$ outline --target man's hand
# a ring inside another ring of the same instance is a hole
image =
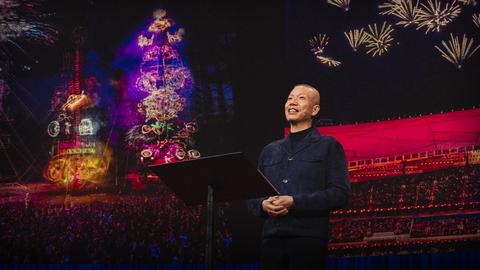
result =
[[[284,216],[284,215],[288,214],[288,210],[292,207],[293,203],[293,197],[289,196],[272,196],[274,197],[270,197],[262,202],[262,208],[269,216],[276,217]]]
[[[293,207],[294,203],[294,200],[292,196],[277,196],[273,197],[275,198],[272,202],[272,204],[278,206],[282,206],[286,209],[289,210]]]

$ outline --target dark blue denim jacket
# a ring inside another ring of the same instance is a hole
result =
[[[313,237],[328,240],[328,221],[329,211],[343,207],[349,202],[351,195],[351,190],[344,151],[340,143],[332,137],[320,135],[315,128],[301,141],[297,151],[292,153],[289,139],[285,138],[269,144],[263,149],[259,158],[259,169],[281,194],[293,196],[294,200],[294,205],[287,215],[282,217],[269,217],[262,209],[261,203],[265,198],[254,199],[247,202],[248,208],[252,214],[265,218],[262,235],[264,238],[277,237]]]

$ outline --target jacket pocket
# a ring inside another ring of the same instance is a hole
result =
[[[302,183],[301,187],[297,192],[304,193],[309,193],[325,189],[326,182],[325,184],[326,162],[324,156],[316,155],[307,155],[299,158],[299,162],[296,167],[297,171],[297,175],[298,179],[302,179]]]
[[[316,155],[304,155],[306,156],[299,157],[299,159],[305,162],[314,162],[319,163],[324,161],[325,159],[325,157],[324,156]]]
[[[262,162],[263,167],[268,167],[277,165],[281,163],[282,162],[282,158],[280,157],[274,157],[267,159]]]

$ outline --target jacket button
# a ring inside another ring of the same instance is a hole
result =
[[[284,179],[281,181],[285,184],[289,183],[288,182],[288,179]]]
[[[290,161],[294,159],[293,157],[288,157],[289,162]]]

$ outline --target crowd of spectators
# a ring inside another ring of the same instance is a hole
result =
[[[445,169],[424,173],[414,174],[357,182],[352,183],[352,199],[349,206],[337,212],[330,225],[330,243],[339,243],[362,242],[376,235],[405,236],[409,238],[425,238],[443,236],[480,234],[480,218],[477,214],[463,215],[459,212],[455,212],[455,207],[450,209],[451,215],[436,214],[430,211],[427,215],[421,215],[421,212],[402,212],[402,210],[414,207],[435,207],[445,205],[461,205],[480,202],[480,165],[470,165],[463,166],[453,166]],[[394,210],[382,216],[384,209]],[[372,211],[376,213],[374,216],[366,214]],[[341,215],[343,213],[351,213],[347,216]]]
[[[376,235],[407,236],[402,238],[427,238],[443,236],[466,235],[464,236],[473,235],[480,236],[480,214],[470,214],[468,215],[437,215],[424,217],[404,216],[378,217],[340,218],[331,222],[330,231],[330,243],[337,243],[361,242]]]
[[[446,169],[420,174],[416,174],[373,180],[352,183],[353,194],[351,204],[345,209],[365,209],[388,208],[396,208],[400,209],[413,206],[432,206],[444,204],[478,202],[480,201],[480,165],[465,166],[451,167]]]
[[[204,240],[204,209],[200,207],[188,207],[171,194],[165,193],[152,196],[123,195],[113,197],[109,200],[79,203],[73,205],[53,204],[46,202],[30,202],[27,206],[24,202],[0,204],[0,261],[7,263],[151,263],[159,262],[172,263],[194,263],[203,261]],[[216,250],[217,261],[227,260],[232,239],[227,229],[228,219],[221,211],[217,211]]]
[[[436,216],[425,218],[421,218],[413,222],[411,237],[430,237],[435,236],[458,235],[475,235],[480,234],[480,216],[470,216],[466,216],[442,217],[436,217]]]

